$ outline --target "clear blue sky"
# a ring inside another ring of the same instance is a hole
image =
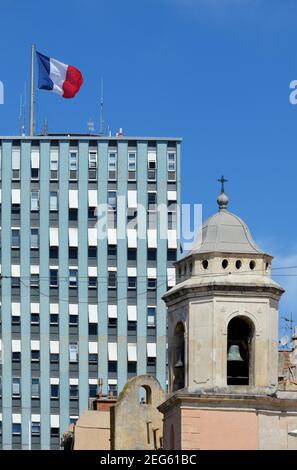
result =
[[[37,129],[40,130],[43,118],[48,117],[50,132],[87,132],[87,119],[91,116],[97,125],[100,76],[105,78],[105,118],[114,133],[121,126],[127,135],[181,136],[184,140],[182,150],[182,202],[203,203],[204,218],[216,210],[216,198],[219,188],[216,179],[223,173],[229,180],[227,191],[230,198],[230,208],[247,222],[260,246],[276,256],[275,264],[281,266],[297,265],[296,181],[297,175],[297,107],[289,103],[289,83],[297,77],[297,0],[81,0],[41,2],[32,0],[0,0],[0,78],[5,84],[5,104],[0,107],[0,135],[17,134],[19,97],[24,81],[29,81],[29,59],[31,42],[35,42],[42,53],[80,68],[84,76],[84,86],[74,100],[65,100],[52,93],[37,90]],[[276,277],[289,290],[282,303],[282,312],[296,311],[297,276]],[[297,269],[285,271],[297,275]]]

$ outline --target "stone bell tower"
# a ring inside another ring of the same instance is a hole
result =
[[[246,224],[237,216],[228,211],[229,200],[224,191],[225,180],[221,177],[221,193],[217,199],[219,210],[204,223],[201,236],[187,255],[176,263],[177,284],[164,295],[168,310],[168,334],[169,396],[158,408],[164,414],[164,449],[297,449],[297,392],[282,391],[278,387],[278,304],[284,289],[271,279],[271,256],[263,251],[256,245]]]
[[[169,392],[184,388],[194,390],[200,387],[205,389],[240,386],[240,391],[260,388],[273,388],[277,387],[278,351],[278,302],[284,290],[271,279],[271,267],[272,257],[261,250],[256,244],[246,224],[236,215],[228,211],[229,200],[224,191],[225,180],[222,176],[221,181],[221,193],[217,199],[219,210],[204,223],[200,240],[185,257],[176,263],[176,286],[165,294],[164,299],[168,307],[169,363]]]

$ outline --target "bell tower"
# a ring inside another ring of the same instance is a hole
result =
[[[249,392],[259,390],[271,390],[277,388],[278,350],[278,304],[284,289],[271,279],[271,270],[272,256],[262,251],[256,244],[246,224],[236,215],[228,211],[229,199],[225,193],[224,185],[227,181],[223,176],[219,181],[221,185],[221,192],[217,199],[218,212],[205,221],[202,228],[202,236],[198,237],[190,252],[182,259],[176,262],[176,276],[177,284],[165,294],[164,299],[168,308],[168,331],[169,393],[182,389],[192,392],[203,389]]]

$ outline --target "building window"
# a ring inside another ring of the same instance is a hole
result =
[[[147,323],[148,327],[154,327],[156,323],[156,307],[148,307],[147,310]]]
[[[14,275],[11,279],[11,286],[15,288],[19,288],[20,286],[20,277],[15,277]]]
[[[69,158],[69,167],[70,171],[77,171],[78,161],[78,155],[77,151],[70,151]]]
[[[156,170],[157,166],[156,157],[156,152],[154,151],[148,151],[148,179],[151,180],[156,180]]]
[[[97,364],[98,358],[97,354],[95,353],[89,353],[89,364]]]
[[[51,392],[51,398],[54,399],[58,399],[59,397],[59,384],[51,384],[50,388]]]
[[[58,193],[56,192],[50,192],[50,211],[57,211],[58,209]]]
[[[70,344],[69,347],[69,360],[71,363],[75,363],[78,362],[78,345],[76,344]]]
[[[147,260],[150,261],[156,261],[157,257],[157,249],[153,248],[148,248],[147,253]]]
[[[32,378],[31,385],[31,397],[34,398],[39,398],[40,396],[40,382],[39,378]]]
[[[59,315],[55,313],[51,313],[50,316],[50,325],[53,326],[58,326],[59,322]]]
[[[40,159],[39,150],[32,150],[31,153],[31,178],[34,179],[38,179],[39,177],[39,161]]]
[[[157,281],[156,278],[148,278],[148,280],[147,284],[148,290],[156,290]]]
[[[70,400],[71,399],[78,399],[79,394],[78,385],[74,384],[70,384],[69,391]]]
[[[168,201],[168,229],[176,229],[177,227],[177,215],[176,217],[177,211],[177,206],[175,201]]]
[[[117,275],[116,271],[109,271],[108,274],[108,288],[112,288],[113,289],[117,287]]]
[[[148,195],[148,210],[151,211],[156,211],[157,209],[157,193],[155,192],[149,192]]]
[[[12,179],[15,180],[19,180],[20,178],[20,148],[13,148],[12,151]]]
[[[97,167],[97,152],[95,152],[91,151],[90,153],[89,151],[89,167],[90,171],[92,169],[96,169]]]
[[[39,436],[40,434],[40,422],[32,422],[31,431],[32,436]]]
[[[60,431],[59,428],[55,427],[51,427],[51,437],[54,438],[59,438]]]
[[[167,159],[167,166],[168,172],[175,172],[176,170],[176,156],[175,152],[168,152]]]
[[[72,326],[77,326],[78,324],[78,315],[74,314],[69,314],[69,325]]]
[[[78,287],[77,286],[77,278],[78,274],[77,269],[70,269],[69,272],[69,287],[74,288]]]
[[[133,276],[128,276],[128,289],[135,290],[136,290],[137,284],[137,278]]]
[[[31,353],[31,362],[39,362],[40,360],[40,351],[38,350],[32,350]]]
[[[51,150],[50,155],[50,164],[51,178],[52,180],[56,180],[58,177],[58,157],[59,153],[58,150]]]
[[[30,279],[30,281],[31,287],[35,288],[39,287],[39,274],[31,274]]]
[[[115,398],[117,398],[117,385],[115,384],[110,384],[109,383],[108,388],[109,395]]]
[[[18,377],[12,377],[12,396],[15,397],[20,397],[21,395],[21,379]]]
[[[21,423],[12,423],[12,433],[14,436],[19,435],[21,435]]]
[[[88,287],[93,289],[97,288],[97,277],[89,276],[88,279]]]
[[[15,363],[20,363],[21,359],[21,352],[17,351],[13,351],[12,354],[12,362]]]
[[[39,313],[31,313],[31,325],[39,325],[40,318]]]
[[[12,315],[12,325],[19,326],[21,322],[20,320],[20,316],[18,315]]]
[[[96,398],[97,392],[97,385],[95,384],[89,384],[89,397],[92,398]]]
[[[12,248],[19,248],[20,246],[20,230],[18,229],[12,229],[11,244]]]
[[[39,247],[39,229],[35,228],[31,228],[31,249],[38,249]]]
[[[111,171],[116,171],[117,167],[117,156],[116,152],[109,152],[108,159],[108,170]]]
[[[59,362],[59,353],[50,353],[50,363],[53,364],[58,364]]]
[[[136,178],[136,152],[129,152],[128,155],[128,179],[131,180],[135,180]]]
[[[50,287],[57,287],[58,285],[58,270],[56,269],[50,269]]]
[[[109,191],[108,194],[108,209],[112,211],[116,211],[117,207],[117,193],[114,191]]]
[[[38,211],[39,209],[39,191],[32,191],[31,194],[31,211]]]

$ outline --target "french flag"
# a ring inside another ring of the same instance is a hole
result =
[[[79,91],[83,83],[83,78],[81,72],[76,68],[70,65],[67,65],[55,59],[46,56],[36,51],[38,62],[39,73],[38,88],[40,89],[52,91],[60,95],[65,98],[73,98]]]

